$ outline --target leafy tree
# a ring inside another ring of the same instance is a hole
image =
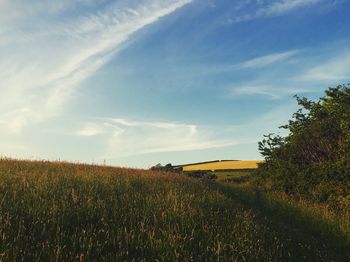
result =
[[[266,162],[262,167],[257,170],[258,180],[261,186],[271,190],[281,190],[289,194],[302,194],[307,195],[317,201],[328,201],[333,198],[342,197],[350,194],[350,84],[336,86],[325,91],[325,96],[318,101],[312,101],[304,97],[295,96],[298,104],[301,107],[293,114],[292,118],[287,124],[280,127],[290,132],[285,138],[275,134],[266,135],[262,141],[258,143],[259,150],[265,158]],[[327,194],[322,194],[327,191]]]

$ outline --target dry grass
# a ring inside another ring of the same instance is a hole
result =
[[[197,164],[185,166],[183,168],[184,171],[209,170],[233,170],[250,169],[254,169],[258,167],[258,164],[263,162],[264,161],[254,160],[248,160],[246,161],[227,161],[215,162],[211,163]]]
[[[34,162],[9,160],[0,160],[0,261],[174,261],[284,261],[288,260],[333,261],[339,257],[337,250],[330,249],[326,243],[320,243],[316,237],[306,235],[296,227],[282,230],[274,225],[268,217],[256,214],[254,210],[231,197],[216,184],[189,178],[181,175],[148,171],[65,163]]]

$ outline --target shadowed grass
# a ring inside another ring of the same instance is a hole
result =
[[[257,216],[268,217],[273,223],[275,228],[287,235],[292,235],[296,238],[303,239],[307,242],[314,242],[315,245],[319,245],[324,252],[333,252],[338,255],[339,261],[347,261],[350,257],[350,219],[347,215],[340,216],[334,213],[330,209],[323,205],[313,203],[302,200],[296,200],[289,197],[284,194],[278,193],[273,194],[271,193],[267,194],[253,189],[247,185],[242,185],[230,183],[223,183],[221,186],[224,193],[228,196],[252,208]]]

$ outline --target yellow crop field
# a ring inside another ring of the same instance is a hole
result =
[[[198,164],[183,166],[183,170],[186,171],[207,170],[227,170],[232,169],[230,170],[239,169],[253,169],[257,168],[259,163],[263,163],[265,161],[257,160],[247,160],[243,161],[221,161],[208,163]]]

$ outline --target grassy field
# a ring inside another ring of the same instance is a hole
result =
[[[245,182],[249,179],[251,172],[252,171],[246,170],[241,170],[237,169],[239,170],[225,171],[214,171],[213,174],[215,174],[217,177],[217,181],[220,182],[234,182],[238,183]]]
[[[310,221],[298,220],[298,215],[292,219],[273,204],[262,210],[262,199],[227,185],[189,178],[183,175],[148,171],[65,163],[33,162],[2,159],[0,165],[0,261],[121,261],[126,260],[193,261],[346,261],[349,257],[346,244],[347,238],[331,230],[326,235],[322,233],[322,228],[309,231],[305,229]]]
[[[238,161],[232,160],[234,161],[222,161],[205,163],[189,165],[184,165],[183,168],[184,171],[208,170],[213,170],[211,171],[220,170],[236,170],[249,169],[253,169],[257,168],[258,164],[264,162],[262,161],[256,160],[242,161]]]

